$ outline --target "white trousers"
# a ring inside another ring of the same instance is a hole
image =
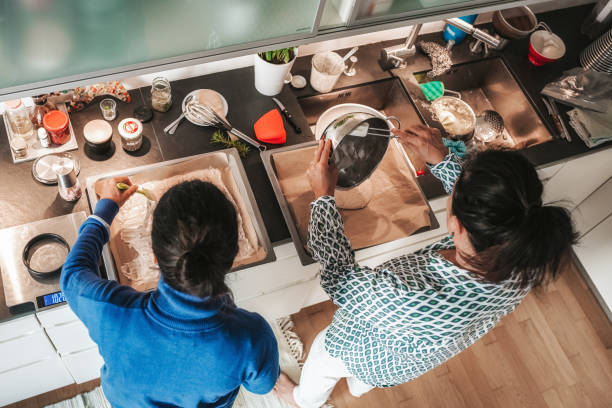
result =
[[[354,397],[359,397],[375,387],[366,384],[356,378],[347,370],[345,365],[342,360],[331,356],[325,349],[324,341],[328,328],[324,328],[316,337],[311,348],[306,361],[303,367],[300,379],[300,384],[294,388],[294,399],[301,408],[319,408],[327,401],[337,382],[342,378],[347,378],[347,384],[350,392]]]

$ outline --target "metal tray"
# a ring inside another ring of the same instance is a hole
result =
[[[206,158],[208,156],[224,154],[228,161],[232,176],[236,182],[239,192],[243,199],[246,206],[246,209],[250,216],[258,239],[264,250],[266,255],[262,260],[248,264],[242,265],[231,270],[231,272],[266,263],[276,261],[276,257],[274,252],[253,193],[247,178],[246,173],[236,148],[231,148],[182,158],[98,175],[87,178],[86,183],[87,196],[92,209],[94,209],[98,201],[94,186],[97,181],[102,179],[126,176],[130,177],[146,171],[168,167],[177,164]],[[108,279],[118,280],[117,269],[110,249],[108,243],[104,247],[102,253],[103,261],[106,268]]]
[[[319,143],[314,141],[266,151],[261,153],[262,160],[277,199],[281,208],[282,213],[289,230],[292,240],[296,249],[302,265],[308,265],[314,263],[313,259],[305,249],[305,244],[300,237],[289,207],[281,188],[276,172],[272,155],[278,153],[300,149],[314,146]],[[439,224],[427,199],[425,200],[429,209],[430,222],[431,222],[429,229],[416,232],[418,233],[439,228]],[[408,156],[397,140],[393,139],[389,143],[396,143],[398,149],[410,168],[414,168]],[[425,198],[425,194],[417,181],[417,186],[422,196]]]
[[[64,145],[52,145],[49,147],[43,147],[40,143],[36,134],[34,136],[34,140],[28,144],[28,152],[26,156],[21,158],[16,158],[12,148],[10,148],[11,158],[15,164],[33,160],[45,155],[52,153],[64,152],[78,149],[78,145],[76,139],[74,130],[71,122],[69,118],[69,124],[70,138]],[[12,130],[8,122],[6,109],[3,115],[3,119],[9,143],[12,138]],[[65,103],[59,103],[55,106],[61,111],[68,114]]]

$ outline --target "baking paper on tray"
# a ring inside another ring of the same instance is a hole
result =
[[[233,267],[243,266],[260,261],[266,257],[265,249],[259,241],[251,219],[225,156],[220,154],[154,169],[131,176],[132,181],[152,191],[158,199],[172,186],[181,182],[197,179],[210,182],[219,188],[237,209],[239,244],[239,251],[234,261]],[[151,246],[152,217],[155,204],[140,194],[134,194],[121,208],[111,228],[111,238],[109,244],[118,272],[119,281],[138,290],[148,290],[156,287],[159,276],[159,268],[155,262]]]
[[[355,250],[392,241],[412,234],[431,225],[429,207],[405,158],[395,143],[390,143],[388,150],[379,166],[370,178],[375,189],[374,196],[366,207],[358,210],[340,210],[344,222],[345,232]],[[307,242],[310,205],[314,197],[306,177],[306,171],[313,157],[316,146],[301,149],[276,153],[272,157],[276,174],[303,243]]]

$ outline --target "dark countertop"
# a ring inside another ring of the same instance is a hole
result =
[[[115,151],[107,160],[93,159],[85,154],[82,129],[89,120],[100,118],[98,99],[84,110],[70,115],[80,149],[72,152],[81,162],[81,173],[79,177],[82,183],[92,175],[223,149],[224,146],[212,144],[209,139],[214,129],[195,126],[184,119],[174,135],[163,134],[163,128],[180,115],[181,102],[185,95],[194,89],[211,88],[223,94],[229,105],[228,120],[237,128],[253,136],[253,124],[262,115],[275,107],[271,99],[258,93],[254,87],[253,68],[250,67],[172,82],[173,107],[166,113],[155,113],[153,120],[145,125],[144,133],[146,140],[142,149],[131,155],[122,149],[116,127],[121,119],[130,116],[136,106],[150,103],[150,88],[131,90],[132,104],[118,103],[119,115],[112,123],[115,130],[113,137]],[[38,183],[31,176],[31,162],[13,165],[3,124],[0,128],[0,166],[2,177],[0,185],[0,229],[82,210],[89,212],[89,205],[85,195],[74,205],[59,199],[56,186],[46,186]],[[556,134],[538,94],[544,84],[559,77],[563,71],[578,65],[578,54],[590,41],[579,33],[579,24],[589,12],[591,6],[582,6],[542,14],[537,17],[567,42],[567,53],[562,60],[542,67],[534,67],[527,60],[527,39],[511,42],[501,54],[539,111],[540,115],[551,131]],[[252,148],[243,162],[272,243],[287,240],[290,236],[258,152]],[[336,89],[396,76],[400,78],[408,72],[430,69],[429,62],[423,55],[416,55],[408,70],[383,71],[377,62],[381,47],[403,42],[392,41],[360,47],[358,52],[357,75],[351,77],[341,76]],[[554,140],[522,151],[535,165],[543,165],[611,146],[603,145],[595,149],[588,149],[576,135],[572,133],[573,141]],[[285,104],[303,130],[303,134],[295,134],[291,126],[285,123],[288,145],[310,141],[313,137],[303,112],[298,103],[298,97],[316,94],[309,86],[299,91],[286,85],[278,98]],[[297,59],[292,72],[309,79],[311,56]],[[453,50],[454,62],[462,62],[472,57],[465,51],[468,40]],[[442,191],[434,185],[426,186],[436,180],[420,179],[429,199]],[[11,317],[4,305],[4,293],[0,290],[0,320]],[[423,35],[427,39],[439,40],[440,33]]]

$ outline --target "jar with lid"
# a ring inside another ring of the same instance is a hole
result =
[[[28,111],[20,99],[4,102],[7,109],[7,116],[10,128],[14,138],[22,139],[26,142],[33,139],[34,133],[33,125],[30,118]]]
[[[158,77],[153,79],[151,91],[151,105],[154,110],[161,112],[167,112],[170,108],[172,104],[171,92],[171,88],[168,79],[162,77]]]
[[[43,125],[49,134],[50,139],[53,144],[60,145],[67,143],[70,139],[71,136],[69,126],[69,117],[65,112],[58,110],[54,110],[45,114],[43,118]]]
[[[57,178],[59,193],[61,198],[67,201],[77,201],[82,195],[82,188],[75,171],[73,161],[66,158],[62,158],[55,163],[54,168]]]
[[[31,120],[35,130],[43,127],[43,119],[46,113],[53,110],[57,109],[53,103],[47,101],[47,95],[40,95],[32,98],[35,104],[30,115]]]

